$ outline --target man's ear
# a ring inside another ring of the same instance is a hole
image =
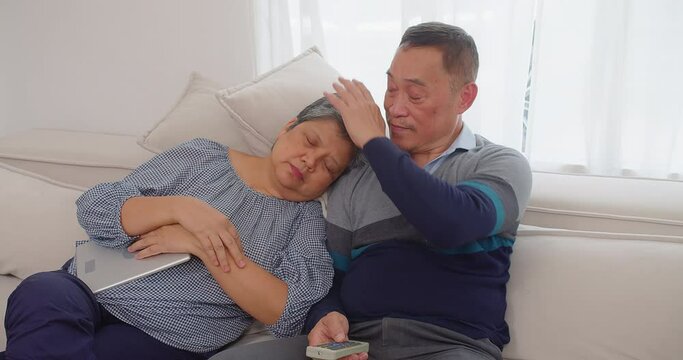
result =
[[[286,123],[284,125],[278,133],[276,137],[276,139],[278,138],[286,132],[287,132],[292,125],[296,122],[297,118],[296,116],[295,116]]]
[[[473,82],[469,82],[462,87],[458,92],[457,97],[458,95],[457,112],[458,114],[462,114],[471,107],[478,93],[478,86]]]

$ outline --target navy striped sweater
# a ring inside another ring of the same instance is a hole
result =
[[[352,323],[389,317],[406,318],[422,321],[447,328],[476,339],[487,338],[500,347],[509,342],[509,332],[505,321],[506,299],[506,284],[509,278],[510,258],[519,221],[528,200],[531,186],[531,174],[527,160],[515,150],[493,144],[477,134],[475,145],[469,149],[460,148],[446,157],[433,174],[417,166],[407,153],[397,148],[388,138],[376,138],[367,143],[363,150],[367,162],[339,180],[329,192],[328,205],[328,249],[334,261],[335,271],[334,285],[330,293],[309,312],[306,327],[309,331],[329,311],[343,312]]]

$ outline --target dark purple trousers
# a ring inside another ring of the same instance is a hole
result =
[[[7,348],[4,356],[7,360],[32,359],[101,359],[207,359],[209,354],[198,354],[174,348],[155,339],[140,330],[117,319],[100,305],[91,291],[82,281],[63,270],[35,274],[25,279],[9,297],[5,321],[7,336]],[[0,353],[1,360],[4,354]]]

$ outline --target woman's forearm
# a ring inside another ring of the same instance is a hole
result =
[[[225,274],[219,267],[212,264],[204,253],[200,251],[196,255],[200,258],[221,287],[242,309],[261,322],[268,325],[275,323],[280,317],[285,308],[288,292],[288,287],[286,283],[268,272],[252,261],[245,258],[246,264],[245,268],[238,269],[233,260],[229,258],[231,271]]]
[[[130,236],[140,235],[151,231],[163,226],[177,223],[176,216],[176,209],[181,205],[184,200],[183,196],[172,196],[152,197],[140,196],[130,198],[126,201],[121,208],[121,224],[124,231]]]
[[[231,255],[226,258],[231,271],[226,273],[220,267],[216,266],[199,239],[179,224],[179,233],[170,233],[163,236],[181,236],[187,247],[187,251],[201,260],[224,291],[245,311],[264,324],[273,324],[279,319],[285,308],[288,292],[287,284],[244,256],[245,267],[239,268]],[[134,197],[127,200],[121,208],[121,223],[125,232],[130,235],[141,235],[165,226],[180,223],[178,219],[181,214],[189,212],[197,213],[191,209],[193,198],[178,196],[167,196],[165,197]]]

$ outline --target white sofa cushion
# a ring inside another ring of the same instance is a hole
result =
[[[683,353],[683,264],[683,237],[630,234],[618,234],[563,230],[521,228],[514,246],[508,289],[508,307],[507,316],[512,340],[503,353],[507,359],[550,359],[559,360],[590,359],[679,359]]]
[[[0,163],[5,163],[15,167],[46,176],[58,181],[84,187],[89,187],[101,182],[121,179],[137,166],[156,154],[142,148],[136,143],[137,137],[133,136],[50,129],[33,129],[16,135],[0,138]]]
[[[328,64],[315,47],[304,52],[290,61],[260,76],[252,81],[233,88],[219,91],[218,96],[219,100],[238,123],[242,129],[247,143],[253,154],[263,156],[269,154],[273,142],[278,132],[286,122],[297,115],[303,108],[322,96],[324,91],[334,91],[332,85],[339,75],[337,71]]]
[[[671,235],[683,236],[683,200],[683,181],[562,174],[539,172],[534,172],[531,198],[521,223],[543,227],[608,232]]]
[[[74,254],[74,241],[88,238],[77,222],[75,202],[84,189],[64,184],[5,165],[0,164],[0,205],[0,227],[2,231],[0,259],[0,275],[13,275],[22,279],[37,272],[57,269]]]
[[[188,86],[183,96],[171,111],[139,140],[139,144],[149,150],[157,153],[167,150],[180,143],[198,137],[210,139],[222,143],[239,151],[247,151],[248,147],[240,130],[231,116],[221,105],[216,97],[217,91],[223,87],[216,82],[201,76],[198,72],[193,72]]]
[[[15,277],[11,276],[0,275],[0,319],[4,319],[5,317],[7,303],[8,297],[19,284],[21,280]],[[4,351],[6,347],[6,335],[4,326],[0,326],[0,351]]]

